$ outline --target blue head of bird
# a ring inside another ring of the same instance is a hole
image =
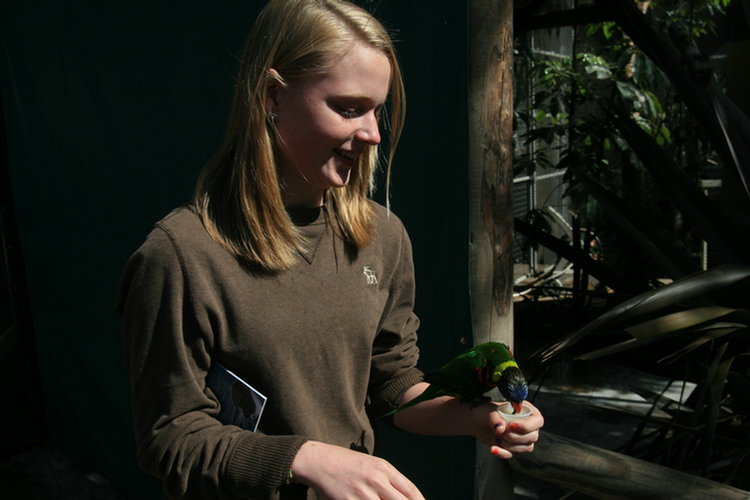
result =
[[[507,366],[501,373],[496,385],[506,400],[509,401],[515,412],[520,414],[522,407],[522,402],[528,398],[528,386],[521,370],[516,366]]]

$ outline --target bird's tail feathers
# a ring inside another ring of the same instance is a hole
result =
[[[393,415],[398,412],[422,402],[432,399],[444,394],[442,390],[433,385],[430,385],[418,396],[414,398],[410,401],[403,405],[402,405],[388,413],[381,416],[383,418]]]

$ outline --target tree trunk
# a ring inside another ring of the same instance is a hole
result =
[[[469,92],[469,154],[471,214],[471,239],[470,272],[474,345],[489,341],[497,341],[513,346],[513,321],[512,298],[513,268],[512,252],[513,248],[512,95],[512,56],[513,42],[512,29],[513,3],[508,0],[469,0],[469,66],[468,70]],[[480,499],[504,499],[513,497],[512,473],[507,463],[492,456],[484,445],[479,444],[477,450],[475,498]]]

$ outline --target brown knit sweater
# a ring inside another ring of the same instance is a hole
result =
[[[404,392],[418,381],[416,333],[419,322],[413,313],[414,281],[410,241],[399,219],[376,204],[376,239],[370,247],[352,253],[332,231],[322,210],[312,223],[299,226],[310,241],[310,251],[294,268],[271,276],[246,269],[207,234],[197,216],[187,207],[175,210],[158,224],[126,266],[115,309],[123,317],[125,357],[131,383],[139,463],[145,470],[163,479],[165,497],[190,499],[289,498],[288,471],[299,447],[308,439],[373,453],[374,433],[369,417],[383,414],[397,406]],[[218,402],[204,381],[212,361],[218,361],[269,397],[256,434],[217,422]]]

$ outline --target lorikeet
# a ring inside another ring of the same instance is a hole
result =
[[[488,400],[484,394],[496,386],[505,398],[510,402],[516,413],[521,412],[522,402],[528,397],[528,387],[523,375],[507,345],[494,342],[487,342],[473,347],[456,357],[441,368],[425,376],[424,380],[431,384],[424,392],[409,402],[383,416],[388,416],[421,402],[445,395],[452,396],[476,406]]]

